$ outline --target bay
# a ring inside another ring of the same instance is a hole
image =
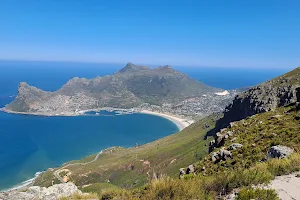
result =
[[[108,116],[95,116],[57,117],[47,117],[9,114],[0,112],[0,189],[6,189],[34,177],[35,173],[41,171],[48,169],[50,167],[56,167],[68,161],[79,159],[98,152],[106,148],[114,146],[131,147],[137,144],[144,144],[174,133],[178,131],[177,127],[173,122],[157,116],[141,114],[115,115],[112,113]]]

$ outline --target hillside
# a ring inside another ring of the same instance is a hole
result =
[[[65,171],[70,171],[69,181],[73,182],[78,186],[82,187],[88,185],[110,182],[111,184],[125,188],[135,188],[143,185],[155,176],[167,175],[173,177],[177,177],[179,168],[193,163],[200,159],[207,154],[207,142],[203,139],[207,131],[214,127],[215,122],[218,118],[217,114],[203,119],[196,123],[177,133],[147,144],[137,147],[130,148],[114,147],[106,150],[100,155],[96,161],[85,165],[76,165],[60,168],[62,178]],[[48,186],[52,185],[52,180],[55,184],[61,182],[54,176],[54,172],[58,169],[49,169],[48,171],[39,176],[35,182],[35,185],[44,186]],[[90,156],[78,161],[73,161],[70,163],[85,163],[94,159],[96,155],[92,155]]]
[[[228,103],[232,98],[234,94],[226,95],[220,95],[214,94],[223,90],[211,87],[191,78],[187,75],[181,72],[175,70],[169,66],[163,66],[153,69],[148,67],[135,65],[129,62],[125,67],[112,75],[108,75],[103,77],[97,77],[93,79],[77,78],[77,77],[70,80],[58,90],[54,92],[47,92],[31,86],[26,83],[20,83],[18,90],[18,95],[14,101],[5,107],[4,111],[13,112],[18,112],[45,115],[71,115],[78,114],[79,111],[84,110],[97,109],[106,107],[121,108],[133,108],[140,107],[150,109],[158,109],[161,111],[178,112],[175,114],[182,114],[191,113],[195,106],[209,104],[213,103],[212,108],[199,113],[202,114],[208,114],[218,111],[222,111],[222,107]]]
[[[126,165],[120,170],[118,175],[122,174],[126,171],[135,171],[135,173],[129,174],[126,178],[122,175],[109,183],[98,182],[81,187],[83,192],[97,193],[100,199],[217,199],[234,199],[247,200],[251,199],[272,200],[279,200],[277,192],[289,199],[296,199],[300,198],[294,194],[288,194],[290,188],[281,186],[277,184],[290,184],[285,181],[280,182],[280,177],[276,178],[277,185],[264,186],[269,184],[275,177],[291,173],[288,177],[297,179],[300,175],[299,173],[291,174],[300,170],[300,156],[299,152],[300,148],[299,144],[300,138],[300,109],[298,104],[293,103],[288,106],[276,108],[272,111],[267,112],[255,115],[249,118],[234,122],[227,128],[222,130],[218,138],[224,138],[224,142],[219,148],[214,148],[210,154],[206,154],[208,147],[203,144],[204,140],[201,138],[195,142],[201,146],[193,145],[185,145],[177,149],[175,155],[183,155],[180,153],[192,151],[202,153],[198,161],[186,168],[180,168],[181,180],[169,172],[172,161],[164,162],[170,155],[166,154],[160,150],[153,153],[155,156],[151,162],[157,158],[158,162],[153,165],[159,164],[155,170],[161,169],[167,173],[151,175],[146,185],[142,186],[138,184],[132,186],[136,189],[130,189],[129,185],[122,185],[119,181],[126,183],[134,177],[137,172],[129,166]],[[203,125],[204,120],[182,131],[182,134],[189,134],[192,130],[196,130]],[[174,173],[181,167],[188,166],[191,161],[196,159],[192,159],[187,162],[181,162],[174,165]],[[156,142],[149,144],[153,147],[147,150],[147,154],[151,154]],[[179,132],[169,138],[182,137]],[[44,180],[50,177],[51,171],[48,175],[44,173]],[[107,167],[106,161],[100,164],[103,168]],[[110,169],[106,168],[106,173],[112,175]],[[77,173],[80,169],[71,169],[71,171]],[[115,162],[114,155],[107,160],[111,159]],[[203,137],[204,130],[199,134]],[[160,156],[166,156],[162,161]],[[81,167],[82,172],[86,167]],[[124,187],[122,188],[118,187],[114,184]],[[168,150],[169,145],[165,145]],[[158,141],[161,142],[167,138]]]

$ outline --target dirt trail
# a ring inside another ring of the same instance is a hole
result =
[[[82,165],[82,166],[95,162],[99,157],[102,153],[102,151],[100,151],[95,157],[92,161],[87,162],[83,163],[74,163],[68,164],[60,168],[53,172],[54,176],[62,183],[65,183],[62,177],[59,176],[59,174],[60,170],[61,170],[67,167],[77,165]]]
[[[269,188],[276,190],[280,199],[285,200],[300,200],[300,177],[295,176],[300,173],[294,173],[292,174],[281,176],[279,176],[274,179],[269,186]]]

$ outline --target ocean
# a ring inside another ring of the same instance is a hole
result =
[[[141,114],[120,115],[108,116],[87,116],[65,117],[46,117],[10,114],[0,112],[0,190],[6,189],[19,184],[29,179],[34,177],[35,173],[52,167],[56,167],[68,161],[82,158],[88,155],[96,153],[108,147],[115,146],[131,147],[137,144],[144,144],[174,133],[178,131],[177,126],[168,120],[157,116]],[[76,77],[83,77],[90,78],[112,74],[126,64],[98,64],[51,62],[31,62],[9,61],[0,61],[0,107],[4,106],[11,101],[17,94],[17,90],[19,82],[24,81],[39,88],[49,91],[54,91],[58,89],[71,78]],[[281,69],[274,70],[252,69],[220,68],[211,68],[205,67],[199,68],[175,66],[176,69],[180,70],[201,81],[212,86],[225,89],[232,89],[254,85],[286,72]]]

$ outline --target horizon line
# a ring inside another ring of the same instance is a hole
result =
[[[285,69],[289,70],[290,69],[294,69],[300,67],[300,65],[292,67],[286,68],[288,67],[269,66],[265,67],[257,66],[250,66],[244,65],[243,67],[241,66],[222,66],[210,65],[190,64],[186,65],[176,64],[153,64],[148,63],[144,64],[144,63],[128,61],[120,62],[100,61],[84,61],[64,60],[46,60],[18,59],[1,59],[0,57],[0,62],[28,62],[36,63],[40,62],[49,63],[61,63],[88,64],[111,64],[115,65],[119,64],[123,66],[124,66],[129,63],[132,63],[136,65],[151,66],[149,67],[158,66],[163,66],[168,65],[172,67],[178,67],[183,68],[181,67],[198,68],[238,68],[247,69],[252,68],[256,69],[260,68],[269,69]]]

